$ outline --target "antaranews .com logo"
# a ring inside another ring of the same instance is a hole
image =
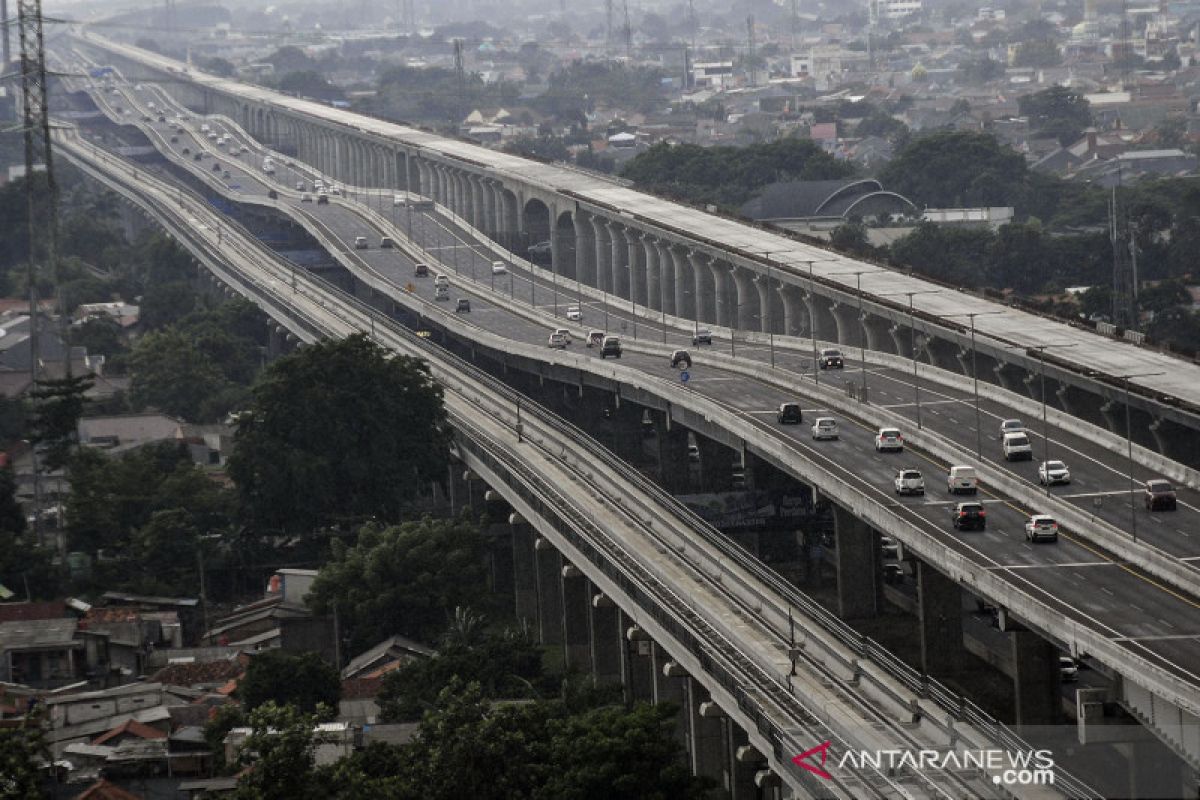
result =
[[[893,749],[875,750],[849,750],[839,755],[829,753],[832,742],[828,740],[795,756],[792,760],[797,766],[823,779],[833,780],[833,771],[846,768],[861,769],[957,770],[978,769],[991,775],[994,784],[1027,786],[1054,784],[1054,761],[1051,751],[1042,749],[1010,751],[1001,749],[971,749],[956,751]]]

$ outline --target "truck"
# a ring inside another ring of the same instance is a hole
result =
[[[263,172],[268,175],[275,175],[275,166],[273,160],[269,157],[263,159],[262,168]]]

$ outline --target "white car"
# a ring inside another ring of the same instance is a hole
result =
[[[897,494],[914,494],[925,495],[925,485],[923,477],[920,471],[915,469],[902,469],[895,472],[894,483],[894,489]]]
[[[553,349],[565,349],[568,343],[567,339],[560,332],[556,331],[550,335],[548,342],[548,346]]]
[[[582,321],[582,308],[578,305],[572,304],[567,307],[566,312],[566,318],[571,321]]]
[[[978,479],[976,471],[973,467],[965,465],[956,465],[949,468],[947,476],[947,489],[949,493],[954,494],[964,493],[969,494],[975,494],[978,490]]]
[[[904,443],[902,434],[898,428],[888,427],[880,428],[875,438],[875,448],[877,452],[889,451],[900,452],[904,450]]]
[[[1039,514],[1031,516],[1025,524],[1025,535],[1027,540],[1035,543],[1040,540],[1057,541],[1058,535],[1058,523],[1052,516]]]
[[[839,439],[839,433],[836,419],[831,417],[820,417],[814,420],[811,430],[813,440],[835,439]]]
[[[1063,682],[1077,682],[1079,669],[1077,661],[1069,656],[1059,656],[1059,666],[1060,680]]]
[[[1066,484],[1070,484],[1071,480],[1070,472],[1064,462],[1056,460],[1044,461],[1039,465],[1038,471],[1039,483],[1045,485]]]
[[[1025,432],[1025,427],[1020,419],[1006,419],[1001,422],[1000,427],[1000,433],[1002,439],[1006,434],[1020,433]]]
[[[501,261],[493,261],[491,265],[491,274],[494,276],[507,274],[506,265]]]
[[[567,345],[571,345],[572,341],[571,335],[569,330],[565,328],[558,328],[554,330],[554,335],[561,336]]]

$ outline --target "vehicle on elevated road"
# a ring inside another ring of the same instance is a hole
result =
[[[952,510],[953,527],[957,530],[986,530],[986,512],[982,503],[978,502],[964,502],[956,505]]]
[[[829,417],[820,417],[815,420],[811,430],[811,435],[814,440],[820,440],[829,439],[838,440],[840,436],[836,419]]]
[[[1070,472],[1064,462],[1056,460],[1044,461],[1039,465],[1038,472],[1039,483],[1045,485],[1070,484],[1071,480]]]
[[[778,424],[800,424],[802,421],[802,410],[800,404],[796,402],[784,402],[779,405],[777,412],[777,420]]]
[[[875,448],[877,452],[901,452],[904,448],[904,442],[903,437],[899,429],[894,427],[885,427],[879,429],[875,438]]]
[[[947,476],[947,491],[952,494],[975,494],[978,490],[978,478],[974,467],[963,465],[956,465],[949,468]]]
[[[583,316],[581,306],[574,304],[567,306],[566,317],[569,321],[574,321],[578,322],[582,321]]]
[[[674,350],[671,355],[670,366],[674,368],[691,369],[692,365],[692,360],[687,350]]]
[[[712,345],[712,333],[710,329],[706,328],[699,328],[694,333],[692,340],[692,346]]]
[[[471,309],[470,299],[466,298],[458,298],[455,310],[456,313],[469,313]]]
[[[1163,479],[1155,479],[1146,482],[1144,493],[1144,502],[1146,509],[1150,511],[1161,510],[1175,511],[1177,507],[1177,498],[1175,490],[1169,482]]]
[[[590,348],[602,346],[605,336],[605,332],[600,330],[590,330],[587,335],[586,342],[586,347]]]
[[[895,472],[893,484],[896,494],[908,494],[925,495],[925,484],[923,476],[919,470],[913,469],[900,469]]]
[[[493,261],[491,265],[491,273],[493,276],[504,275],[507,273],[506,264],[502,261]]]
[[[1031,460],[1033,456],[1032,446],[1028,437],[1024,432],[1003,434],[1002,447],[1004,456],[1007,461],[1026,460]]]
[[[821,369],[826,369],[833,368],[840,369],[844,368],[844,361],[840,350],[832,348],[821,349],[818,362]]]
[[[613,336],[606,336],[603,341],[601,352],[601,359],[609,358],[610,356],[620,360],[622,353],[621,345],[619,337]]]
[[[548,346],[553,349],[565,349],[567,346],[567,340],[562,334],[557,331],[551,333],[548,340]]]
[[[1058,541],[1058,524],[1054,517],[1048,515],[1038,514],[1030,517],[1024,526],[1026,540],[1035,543],[1039,541]]]

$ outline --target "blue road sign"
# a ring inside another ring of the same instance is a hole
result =
[[[680,371],[680,378],[683,383],[687,383],[690,378],[690,373],[686,370]]]

